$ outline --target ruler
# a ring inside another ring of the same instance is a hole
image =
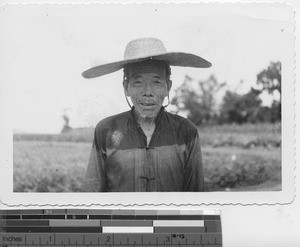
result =
[[[35,210],[0,210],[0,247],[38,247],[47,246],[58,247],[84,247],[129,246],[181,246],[222,247],[221,215],[219,210],[142,210],[80,209],[39,209]]]

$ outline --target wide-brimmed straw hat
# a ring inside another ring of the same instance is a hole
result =
[[[172,66],[192,67],[199,68],[207,68],[211,66],[211,63],[200,57],[196,55],[187,53],[179,52],[167,52],[163,43],[159,39],[153,38],[139,38],[141,39],[136,39],[129,42],[126,47],[123,60],[115,62],[105,64],[91,68],[83,72],[82,75],[85,78],[93,78],[105,75],[111,73],[115,72],[123,68],[125,65],[143,61],[150,59],[164,61]]]

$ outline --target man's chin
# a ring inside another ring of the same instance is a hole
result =
[[[153,118],[157,116],[159,112],[160,107],[159,109],[136,109],[136,111],[139,117],[144,118]]]

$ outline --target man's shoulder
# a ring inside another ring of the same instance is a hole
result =
[[[179,115],[173,113],[167,112],[166,113],[171,120],[172,121],[177,125],[181,127],[183,126],[189,128],[193,129],[197,129],[197,127],[189,120]]]
[[[130,115],[130,111],[126,111],[118,114],[107,117],[98,122],[98,123],[95,128],[97,130],[105,129],[109,128],[113,128],[111,127],[122,124],[127,120]]]
[[[198,133],[197,127],[189,120],[179,115],[173,113],[167,112],[166,113],[167,115],[170,120],[172,125],[178,129],[178,131],[182,131],[182,133],[194,135]]]

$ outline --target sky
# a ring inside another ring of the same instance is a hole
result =
[[[81,73],[85,70],[101,64],[122,60],[126,44],[133,39],[143,37],[156,37],[163,41],[167,50],[191,53],[198,55],[211,62],[213,67],[206,69],[172,67],[172,76],[173,86],[169,96],[174,96],[174,90],[183,83],[186,74],[196,81],[206,79],[213,73],[219,82],[227,82],[229,89],[245,94],[251,86],[256,87],[256,75],[268,66],[271,61],[282,61],[283,67],[290,51],[288,46],[293,38],[293,23],[291,11],[287,6],[262,4],[260,9],[253,4],[231,4],[224,5],[216,3],[212,4],[98,4],[81,5],[61,4],[10,5],[0,7],[0,93],[10,99],[6,102],[12,122],[12,127],[15,132],[40,133],[60,133],[64,123],[62,116],[65,112],[70,118],[70,126],[75,128],[80,127],[93,127],[103,118],[129,109],[122,89],[122,71],[90,80],[82,78]],[[270,98],[264,96],[264,104],[270,104]],[[244,84],[238,87],[242,79]]]

